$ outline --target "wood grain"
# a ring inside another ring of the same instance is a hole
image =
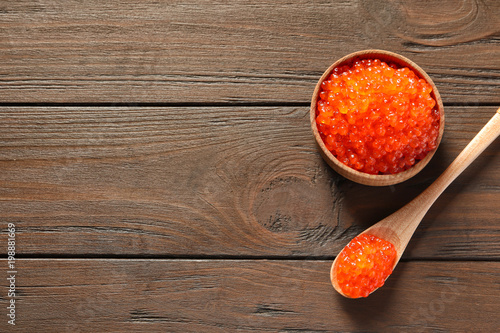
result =
[[[94,332],[98,331],[171,332],[226,332],[230,331],[257,332],[424,332],[432,331],[449,332],[494,332],[500,324],[498,313],[499,301],[497,296],[500,278],[500,262],[402,262],[382,288],[366,299],[348,300],[337,294],[329,283],[329,261],[305,261],[171,260],[46,260],[32,259],[18,261],[16,285],[16,330],[28,332]],[[1,320],[0,330],[8,329],[6,321]],[[2,297],[0,304],[4,310],[7,302]],[[7,282],[3,278],[1,284],[4,290]]]
[[[325,69],[336,60],[349,53],[365,49],[386,49],[406,56],[421,66],[434,80],[446,103],[500,103],[500,2],[493,0],[480,1],[464,0],[459,2],[451,0],[412,2],[400,0],[368,1],[253,1],[236,0],[231,2],[200,0],[191,2],[140,0],[113,1],[7,0],[0,3],[0,102],[25,103],[186,103],[263,103],[308,103],[317,81]]]
[[[495,141],[445,192],[427,214],[408,247],[404,258],[384,287],[365,300],[346,300],[332,289],[328,273],[333,257],[353,236],[407,203],[436,179],[494,113],[500,103],[500,2],[494,0],[368,1],[275,0],[249,1],[63,0],[3,0],[0,7],[0,230],[10,222],[16,225],[16,331],[33,332],[168,331],[173,332],[359,332],[496,331],[500,326],[498,292],[500,276],[500,234],[498,224],[498,204],[500,197],[500,140]],[[430,164],[417,177],[396,186],[374,188],[352,183],[332,171],[322,159],[310,131],[307,106],[320,74],[339,57],[364,49],[384,49],[402,54],[417,63],[433,78],[447,106],[446,110],[445,138]],[[0,331],[12,331],[6,317],[0,321]],[[5,311],[9,298],[0,293],[0,305]],[[7,233],[0,232],[0,244],[6,244]],[[5,277],[0,284],[7,291]]]
[[[246,257],[297,256],[333,257],[355,235],[407,203],[439,175],[492,116],[498,108],[486,107],[450,107],[446,109],[447,123],[442,144],[430,164],[414,179],[395,186],[375,188],[352,183],[335,174],[321,158],[310,131],[307,107],[156,107],[148,108],[110,107],[1,107],[0,116],[0,221],[15,223],[18,230],[19,254],[34,256],[157,256],[165,257],[242,256]],[[500,143],[498,139],[454,182],[429,211],[407,249],[408,258],[499,259],[498,204],[500,196]]]

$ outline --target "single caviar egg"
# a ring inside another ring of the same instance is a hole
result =
[[[353,239],[344,249],[339,255],[334,268],[335,269],[337,282],[340,288],[345,295],[351,298],[367,297],[372,292],[383,285],[388,276],[391,274],[396,260],[397,254],[396,250],[393,244],[387,241],[372,235],[361,234]]]
[[[434,99],[431,95],[433,89],[424,79],[420,78],[409,68],[399,68],[393,64],[388,64],[377,59],[366,59],[355,62],[352,66],[342,66],[335,68],[321,85],[316,111],[316,124],[321,137],[327,149],[342,163],[356,170],[370,174],[395,174],[408,169],[436,148],[439,134],[440,116]]]

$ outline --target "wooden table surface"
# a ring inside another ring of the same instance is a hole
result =
[[[500,205],[500,140],[496,140],[439,198],[422,222],[396,270],[383,288],[366,299],[348,301],[335,292],[329,282],[329,266],[342,247],[355,235],[408,202],[437,178],[500,106],[500,2],[494,0],[378,1],[265,0],[261,1],[146,1],[4,0],[0,2],[0,213],[2,254],[1,332],[156,332],[496,332],[500,326]],[[320,156],[308,124],[309,101],[318,78],[331,63],[350,52],[371,48],[385,49],[409,57],[427,71],[437,85],[445,104],[446,124],[443,142],[430,164],[413,179],[395,186],[369,187],[349,182],[330,169]],[[8,228],[9,223],[15,226],[15,297],[8,296]],[[10,299],[15,299],[15,326],[8,324]]]

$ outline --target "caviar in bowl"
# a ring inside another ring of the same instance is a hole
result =
[[[377,50],[368,50],[354,53],[340,59],[327,69],[318,82],[312,97],[310,114],[312,130],[323,157],[331,167],[346,178],[365,185],[382,186],[395,184],[407,180],[423,169],[433,156],[441,140],[444,127],[444,112],[442,102],[436,87],[428,75],[417,65],[408,59],[392,52]]]

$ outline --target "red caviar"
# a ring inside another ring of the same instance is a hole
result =
[[[408,68],[399,68],[393,64],[387,64],[377,59],[356,61],[352,66],[337,67],[321,85],[317,106],[316,119],[317,127],[325,145],[339,161],[356,170],[371,174],[393,174],[406,170],[425,157],[428,152],[436,148],[441,116],[435,107],[436,102],[431,95],[432,87]]]
[[[397,253],[393,244],[387,241],[372,235],[361,234],[353,239],[344,249],[339,255],[335,268],[338,284],[345,295],[352,298],[366,297],[373,291],[382,286],[387,278],[391,274],[396,259]]]

